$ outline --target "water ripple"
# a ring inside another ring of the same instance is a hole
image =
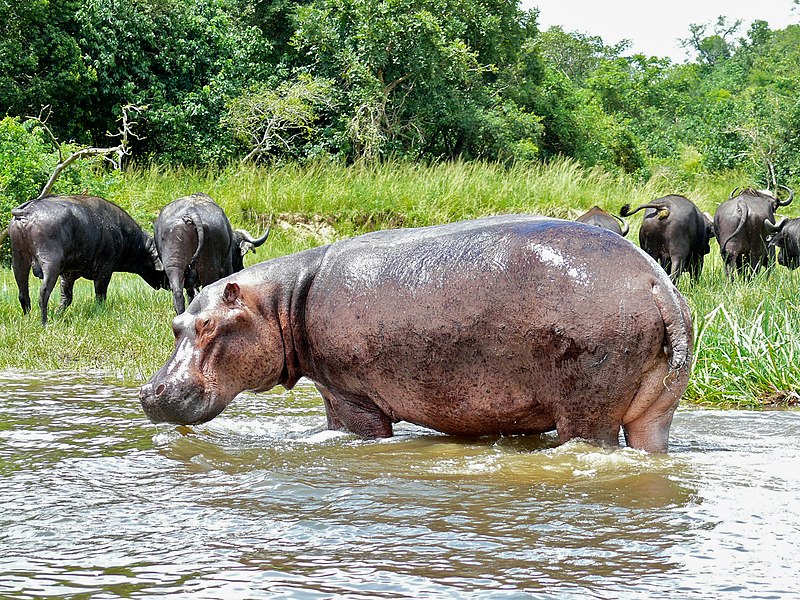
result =
[[[224,414],[206,425],[180,428],[150,425],[140,411],[135,389],[100,373],[0,373],[4,401],[0,410],[0,597],[185,598],[643,598],[677,595],[700,598],[793,598],[800,594],[795,569],[800,522],[800,414],[791,412],[678,411],[669,456],[654,456],[628,449],[609,450],[574,442],[558,447],[555,435],[458,439],[402,423],[391,440],[371,441],[325,430],[323,406],[312,386],[303,381],[295,390],[240,396]]]

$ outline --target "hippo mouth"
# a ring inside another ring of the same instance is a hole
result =
[[[210,421],[224,410],[225,404],[218,401],[216,393],[205,394],[196,390],[183,393],[179,396],[171,393],[168,385],[162,382],[157,384],[150,382],[141,387],[139,393],[141,406],[149,420],[154,423],[166,423],[180,425],[195,425]]]

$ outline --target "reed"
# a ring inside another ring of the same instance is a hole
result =
[[[616,213],[625,202],[635,205],[669,193],[683,193],[709,213],[738,185],[747,184],[737,174],[705,175],[671,190],[669,174],[660,173],[643,183],[599,169],[586,169],[567,159],[547,164],[521,164],[506,166],[476,162],[451,162],[426,165],[397,161],[379,165],[322,163],[255,168],[234,167],[218,172],[153,168],[130,171],[112,185],[106,197],[124,207],[148,230],[161,207],[174,198],[199,191],[206,192],[225,208],[234,225],[259,233],[270,223],[273,229],[267,244],[245,259],[246,265],[371,230],[403,226],[421,226],[499,213],[537,213],[572,219],[596,204]],[[696,335],[695,359],[686,401],[721,406],[796,405],[800,388],[800,320],[798,316],[798,275],[778,266],[751,279],[731,282],[726,277],[714,242],[700,282],[681,281],[679,287],[691,305]],[[134,382],[142,381],[162,365],[172,350],[172,302],[168,292],[152,290],[136,276],[115,273],[105,306],[94,304],[92,282],[78,280],[73,305],[63,314],[53,314],[46,329],[40,325],[36,299],[38,280],[32,279],[33,312],[23,318],[18,304],[16,286],[9,268],[0,269],[0,370],[98,369]],[[632,217],[630,239],[635,242],[641,218]],[[51,297],[51,308],[58,305],[58,291]]]

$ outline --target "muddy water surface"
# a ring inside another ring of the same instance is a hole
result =
[[[671,454],[658,457],[628,450],[608,451],[577,443],[555,448],[554,436],[461,440],[403,424],[392,441],[370,442],[325,431],[322,404],[312,386],[301,383],[294,391],[240,396],[223,415],[202,427],[180,428],[150,425],[138,405],[137,389],[101,375],[64,373],[0,373],[0,598],[656,598],[798,598],[800,593],[800,412],[679,411],[672,429]]]

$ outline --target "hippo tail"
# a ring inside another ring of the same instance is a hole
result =
[[[749,209],[746,202],[737,202],[737,208],[739,208],[741,214],[740,219],[733,233],[726,238],[724,242],[720,243],[720,251],[724,254],[726,246],[730,240],[737,236],[741,231],[746,223],[749,215]]]
[[[204,229],[202,219],[199,213],[191,207],[185,217],[184,215],[184,221],[188,224],[193,224],[196,230],[198,238],[197,247],[189,262],[189,266],[192,266],[197,258],[204,244]]]
[[[660,313],[665,329],[665,341],[664,348],[669,356],[669,366],[672,371],[680,371],[690,366],[693,347],[693,333],[691,315],[687,303],[673,285],[657,281],[653,283],[652,292],[654,301]]]

